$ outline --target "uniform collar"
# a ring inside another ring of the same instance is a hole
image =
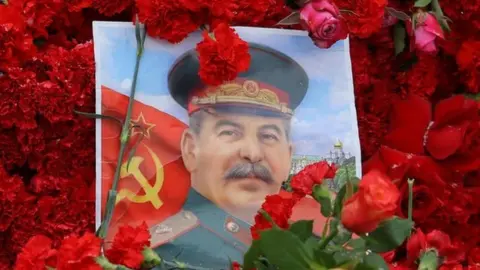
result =
[[[230,238],[235,241],[239,241],[245,244],[251,243],[250,226],[247,222],[233,216],[217,206],[192,188],[191,188],[189,192],[187,200],[183,207],[184,210],[192,212],[199,220],[202,226],[216,233],[218,233],[227,238]]]

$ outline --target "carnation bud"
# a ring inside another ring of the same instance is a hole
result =
[[[161,264],[162,260],[156,252],[152,249],[146,246],[142,252],[143,258],[144,256],[143,266],[146,268],[152,268],[156,266]]]
[[[437,251],[434,249],[430,249],[423,253],[421,256],[419,265],[418,270],[434,270],[438,269],[439,260],[438,257]]]

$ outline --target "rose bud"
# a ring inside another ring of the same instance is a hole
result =
[[[335,5],[327,0],[312,0],[303,7],[300,13],[300,23],[304,29],[308,30],[310,38],[311,38],[316,46],[320,48],[329,48],[337,41],[346,38],[348,34],[347,25],[340,16],[340,11]]]
[[[378,171],[374,170],[368,173],[360,180],[359,189],[354,195],[345,202],[342,210],[341,217],[342,224],[350,231],[356,234],[364,234],[373,231],[383,221],[393,216],[399,204],[400,197],[400,193],[396,186],[391,181],[388,176]]]
[[[444,39],[444,34],[442,29],[438,21],[434,15],[421,11],[415,15],[416,22],[415,25],[415,29],[413,33],[415,40],[415,48],[423,52],[434,53],[437,51],[437,47],[435,41],[438,37]],[[407,22],[407,29],[411,37],[412,35],[412,30],[411,22]]]

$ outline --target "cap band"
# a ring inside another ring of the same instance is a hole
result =
[[[288,106],[289,102],[287,93],[271,86],[251,80],[246,80],[238,78],[234,81],[223,84],[219,86],[210,86],[200,91],[195,91],[193,92],[188,105],[188,112],[191,114],[204,106],[212,106],[220,104],[231,104],[235,106],[247,105],[248,106],[262,107],[271,110],[280,112],[292,116],[294,111]]]

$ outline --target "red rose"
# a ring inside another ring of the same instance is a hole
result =
[[[262,210],[269,214],[275,224],[281,228],[289,228],[289,220],[292,214],[292,210],[299,198],[298,196],[294,196],[286,197],[278,194],[267,196],[265,201],[262,205]],[[255,222],[251,229],[252,238],[257,239],[260,237],[259,233],[263,230],[272,228],[272,224],[267,220],[265,218],[261,213],[257,213],[255,217]]]
[[[379,223],[393,216],[397,208],[400,197],[400,193],[396,186],[393,184],[388,176],[376,170],[367,173],[360,182],[358,191],[350,198],[345,203],[341,215],[341,220],[346,229],[357,234],[364,234],[372,231],[377,227]]]
[[[406,246],[407,250],[407,257],[409,262],[412,263],[417,260],[422,253],[428,249],[433,248],[437,250],[439,255],[443,257],[443,263],[454,264],[460,262],[464,257],[464,251],[452,244],[449,236],[443,232],[438,230],[434,230],[426,235],[423,233],[421,229],[417,229],[416,231],[409,239]]]
[[[311,195],[313,186],[317,184],[321,184],[325,178],[334,178],[336,173],[337,169],[334,164],[330,165],[325,161],[321,161],[316,163],[308,165],[299,172],[292,177],[290,184],[294,192],[304,196],[305,195]]]
[[[58,251],[58,255],[57,260],[58,260],[56,270],[76,270],[80,269],[91,270],[101,270],[102,268],[96,263],[95,258],[100,256],[101,240],[91,233],[85,233],[82,237],[70,236],[66,238],[62,241],[61,245]]]
[[[321,48],[329,48],[339,40],[344,39],[348,36],[348,30],[345,22],[340,16],[340,12],[336,6],[327,0],[312,0],[305,5],[301,10],[300,17],[303,28],[309,31],[309,35],[315,45]]]
[[[474,170],[480,167],[480,118],[479,109],[477,103],[473,100],[468,99],[460,95],[440,101],[436,106],[432,117],[430,102],[419,97],[413,96],[394,105],[391,119],[392,127],[388,135],[385,137],[386,145],[404,152],[420,155],[424,155],[427,151],[434,158],[438,160],[444,165],[455,170],[466,172]]]
[[[135,269],[140,267],[144,259],[142,253],[145,247],[150,247],[150,234],[147,227],[146,223],[144,223],[138,227],[124,226],[120,227],[113,240],[112,248],[106,251],[106,257],[113,263],[127,266],[127,267]]]
[[[22,249],[22,250],[17,256],[15,266],[15,270],[44,270],[47,266],[54,267],[55,263],[55,259],[56,251],[51,248],[52,240],[45,236],[41,235],[36,235],[30,239]]]
[[[202,33],[204,38],[196,47],[199,55],[200,66],[199,75],[205,84],[210,85],[219,85],[227,81],[233,80],[237,77],[238,73],[248,70],[251,59],[247,42],[243,41],[234,30],[224,23],[220,23],[213,31],[213,36],[207,32]]]
[[[437,50],[436,40],[438,43],[438,39],[445,39],[443,31],[439,22],[433,14],[421,11],[419,11],[414,15],[415,21],[415,28],[412,29],[412,22],[407,20],[406,24],[406,28],[408,33],[411,38],[415,43],[411,42],[411,49],[415,48],[420,51],[435,54]]]

